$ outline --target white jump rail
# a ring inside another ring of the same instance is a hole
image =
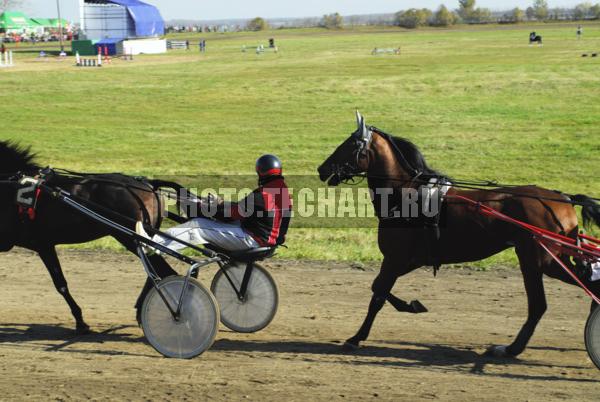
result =
[[[4,68],[7,67],[11,67],[14,65],[13,62],[13,52],[11,51],[5,51],[4,54],[0,53],[0,67]]]

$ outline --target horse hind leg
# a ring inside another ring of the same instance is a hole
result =
[[[421,313],[428,312],[428,309],[418,300],[413,300],[409,303],[397,297],[390,292],[386,298],[386,299],[397,311],[402,312],[407,312],[416,314]]]
[[[536,246],[523,249],[517,248],[517,254],[519,258],[521,271],[523,276],[528,303],[528,315],[526,320],[514,341],[509,346],[493,346],[487,349],[487,353],[498,357],[517,356],[523,352],[532,336],[539,322],[547,309],[547,306],[543,282],[542,259],[539,255],[540,249]]]
[[[79,334],[85,334],[90,332],[90,328],[83,319],[82,312],[80,308],[71,295],[68,288],[67,282],[65,278],[54,246],[48,246],[38,250],[39,255],[46,267],[58,292],[61,294],[69,306],[76,323],[76,332]]]

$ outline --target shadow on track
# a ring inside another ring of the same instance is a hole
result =
[[[222,339],[216,341],[211,350],[216,351],[273,353],[292,356],[281,357],[285,359],[291,358],[318,364],[346,364],[360,366],[377,366],[403,368],[419,368],[442,372],[454,372],[495,377],[536,380],[544,380],[578,382],[600,382],[594,379],[586,378],[575,378],[556,375],[529,375],[520,373],[497,373],[485,370],[486,365],[511,367],[532,368],[538,367],[545,368],[552,368],[558,372],[562,369],[573,369],[588,370],[592,368],[587,366],[575,366],[548,364],[542,362],[517,359],[496,358],[479,353],[472,347],[426,343],[373,341],[379,344],[362,347],[356,350],[343,350],[338,340],[330,343],[322,342],[298,341],[257,341]],[[322,358],[312,358],[318,355]]]
[[[83,335],[77,335],[73,329],[54,324],[34,324],[0,323],[0,347],[4,344],[10,344],[20,346],[33,345],[42,346],[42,350],[54,352],[58,351],[72,353],[87,353],[109,355],[146,356],[147,357],[160,357],[156,355],[131,353],[115,350],[77,349],[77,345],[90,344],[100,344],[112,342],[141,343],[146,343],[145,338],[131,333],[120,331],[130,328],[136,328],[132,325],[124,325],[114,326],[99,332],[93,332]]]

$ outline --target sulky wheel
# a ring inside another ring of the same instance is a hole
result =
[[[211,290],[218,302],[221,313],[221,322],[230,329],[237,332],[250,333],[258,331],[268,326],[275,316],[278,306],[279,296],[277,286],[275,281],[266,269],[254,262],[252,272],[245,297],[241,300],[224,273],[224,269],[236,288],[240,290],[247,264],[227,265],[217,272],[211,284]]]
[[[182,358],[192,358],[206,351],[212,344],[218,331],[219,319],[219,309],[216,301],[210,291],[194,279],[190,278],[183,298],[180,317],[177,321],[168,308],[156,288],[152,288],[148,293],[142,306],[141,319],[142,327],[145,335],[150,344],[160,353],[167,357]],[[185,281],[185,277],[179,276],[173,276],[161,281],[158,286],[174,312],[176,311]]]
[[[596,306],[590,314],[587,321],[585,329],[585,342],[586,348],[590,358],[596,367],[600,369],[600,307]]]

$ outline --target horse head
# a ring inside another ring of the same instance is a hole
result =
[[[356,114],[357,128],[345,141],[341,143],[331,155],[319,166],[318,171],[320,179],[330,185],[335,186],[344,181],[349,180],[367,171],[369,162],[368,152],[373,136],[372,130],[366,124],[363,116],[357,110]]]

